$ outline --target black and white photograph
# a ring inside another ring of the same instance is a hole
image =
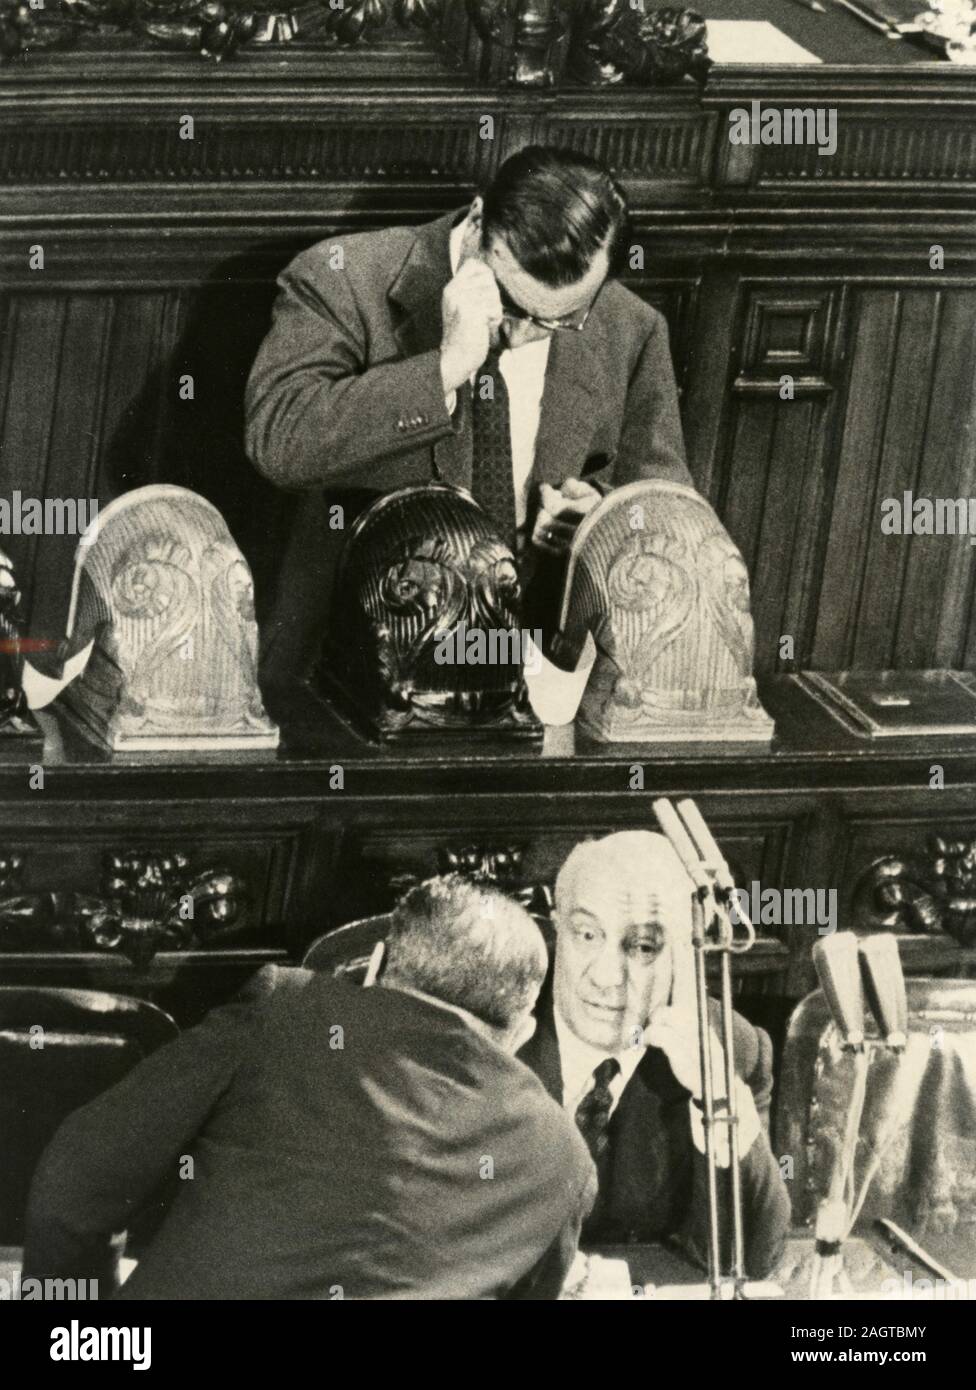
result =
[[[690,1366],[944,1365],[976,1291],[976,0],[491,0],[0,0],[0,1303],[32,1304],[0,1316],[37,1368],[84,1362],[175,1378],[188,1312],[249,1366],[240,1308],[290,1303],[531,1301],[629,1303],[612,1328],[690,1336]],[[350,1338],[337,1307],[321,1336]]]

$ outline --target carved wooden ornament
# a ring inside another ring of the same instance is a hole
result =
[[[78,544],[68,626],[69,647],[75,652],[94,639],[92,652],[83,673],[61,693],[60,706],[86,733],[115,751],[268,749],[278,746],[278,730],[265,713],[256,678],[257,642],[251,574],[217,508],[189,490],[169,485],[151,485],[125,494],[100,512],[92,540]]]
[[[747,570],[741,556],[707,501],[691,488],[661,479],[633,483],[613,491],[580,525],[570,555],[558,635],[552,649],[559,664],[572,667],[591,633],[597,653],[580,705],[578,720],[600,739],[627,742],[769,741],[774,724],[759,703],[752,671],[754,643]]]
[[[466,490],[442,484],[402,488],[377,500],[356,520],[343,549],[320,673],[323,683],[370,736],[381,739],[454,733],[469,737],[539,737],[542,731],[527,706],[523,673],[523,636],[519,627],[520,591],[514,558],[485,513]]]

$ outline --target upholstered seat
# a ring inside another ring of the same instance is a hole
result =
[[[866,1094],[854,1166],[856,1188],[868,1187],[853,1232],[867,1232],[879,1217],[894,1221],[959,1278],[974,1276],[973,1232],[976,1228],[976,983],[958,979],[915,978],[907,980],[908,1044],[901,1054],[869,1040]],[[853,1089],[855,1056],[844,1050],[823,994],[819,989],[799,1003],[790,1020],[783,1056],[775,1128],[775,1154],[793,1158],[791,1188],[794,1221],[800,1225],[812,1223],[837,1163],[842,1161],[844,1123]],[[877,1040],[878,1034],[868,1017],[867,1037]]]

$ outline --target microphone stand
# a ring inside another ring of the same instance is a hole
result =
[[[713,1300],[745,1300],[744,1244],[732,1002],[731,956],[749,950],[755,941],[755,930],[736,903],[736,919],[745,927],[745,936],[737,939],[731,913],[735,885],[726,862],[693,801],[684,799],[676,809],[663,797],[652,804],[660,825],[692,880],[692,940],[702,1093],[702,1105],[709,1211],[708,1263],[710,1296]],[[721,1033],[724,1060],[725,1099],[720,1113],[716,1106],[707,985],[707,956],[719,954]],[[726,1126],[732,1222],[732,1265],[728,1277],[722,1271],[717,1159],[715,1138],[717,1125]]]

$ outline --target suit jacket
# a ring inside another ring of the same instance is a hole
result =
[[[689,1108],[690,1093],[678,1082],[663,1051],[649,1047],[623,1092],[608,1124],[608,1147],[599,1165],[599,1197],[581,1232],[586,1245],[675,1240],[695,1261],[707,1265],[708,1237],[707,1167],[693,1140]],[[750,1085],[764,1129],[741,1162],[746,1271],[754,1279],[767,1274],[779,1258],[791,1215],[788,1194],[767,1137],[772,1081],[772,1048],[767,1034],[734,1014],[734,1048],[737,1074]],[[518,1054],[535,1072],[555,1100],[562,1101],[562,1073],[549,991],[540,1003],[537,1031]],[[720,1174],[720,1233],[725,1259],[729,1258],[731,1225],[725,1182]],[[713,1022],[718,1025],[718,1005],[714,1004]]]
[[[281,273],[272,326],[255,360],[246,392],[246,446],[254,465],[275,484],[311,492],[299,509],[281,572],[272,621],[266,625],[265,648],[275,671],[301,669],[314,655],[326,622],[332,579],[343,532],[329,527],[330,506],[343,505],[345,528],[371,499],[405,485],[442,481],[467,487],[471,479],[470,387],[462,388],[453,418],[447,411],[440,374],[441,294],[451,277],[448,236],[459,212],[419,227],[403,227],[342,237],[343,268],[330,268],[330,242],[321,242],[302,253]],[[570,476],[584,477],[602,490],[643,478],[664,477],[689,484],[665,321],[659,313],[613,280],[599,294],[583,332],[554,334],[548,359],[532,482],[557,485]],[[523,579],[532,584],[541,559],[533,554]],[[557,576],[541,575],[541,589],[554,589]]]
[[[454,1012],[393,988],[362,989],[306,970],[268,967],[257,984],[261,996],[224,1007],[140,1064],[120,1084],[68,1118],[44,1156],[31,1192],[24,1275],[110,1279],[108,1235],[125,1227],[158,1186],[190,1156],[194,1165],[120,1296],[129,1299],[266,1299],[317,1298],[435,1298],[556,1297],[575,1249],[580,1223],[596,1192],[592,1161],[570,1118],[560,1111],[528,1068],[473,1030]]]

